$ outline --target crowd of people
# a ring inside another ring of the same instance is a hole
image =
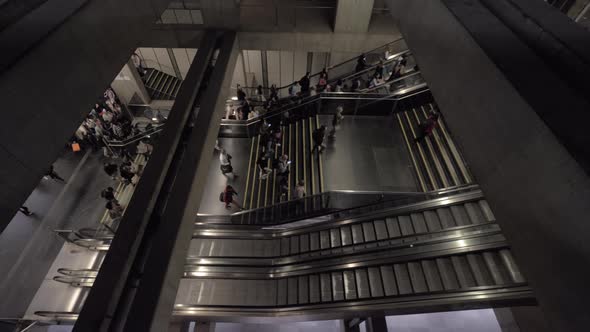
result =
[[[391,82],[402,76],[407,66],[407,54],[402,55],[392,61],[389,57],[391,52],[387,50],[383,58],[374,66],[374,70],[362,75],[358,75],[345,81],[341,79],[329,81],[329,68],[324,68],[318,75],[317,84],[312,85],[310,71],[287,87],[288,95],[280,97],[278,88],[273,83],[265,95],[265,90],[260,84],[249,97],[245,90],[238,84],[236,88],[237,102],[233,104],[228,104],[225,118],[235,120],[247,120],[259,117],[286,105],[297,105],[302,99],[324,92],[357,92],[367,88],[374,88]],[[361,54],[356,60],[355,73],[365,72],[374,65],[367,64],[366,54]]]
[[[122,111],[121,105],[114,91],[110,88],[105,91],[102,98],[93,106],[83,122],[78,128],[71,140],[71,144],[78,144],[84,147],[90,147],[94,150],[103,149],[106,156],[111,152],[106,145],[105,141],[116,140],[122,140],[138,131],[137,127],[133,128],[131,120]]]

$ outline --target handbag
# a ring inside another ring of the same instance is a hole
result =
[[[81,149],[80,145],[78,144],[80,143],[74,142],[76,143],[72,143],[71,147],[73,152],[79,152]]]

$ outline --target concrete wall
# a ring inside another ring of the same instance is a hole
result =
[[[550,92],[556,87],[563,87],[563,82],[551,75],[544,63],[509,30],[477,1],[389,0],[388,4],[433,93],[457,142],[478,182],[482,187],[499,223],[512,246],[513,252],[524,274],[530,282],[540,303],[541,311],[549,320],[553,331],[583,331],[590,325],[590,319],[585,310],[590,303],[589,271],[585,266],[590,259],[590,224],[585,222],[590,214],[590,181],[586,173],[520,92],[536,90],[538,97],[551,98],[551,103],[566,102],[568,97]],[[491,59],[481,46],[487,41],[509,56]],[[515,82],[507,78],[516,72],[531,79]],[[508,67],[511,71],[503,72]]]
[[[100,92],[108,87],[158,16],[166,7],[170,0],[157,0],[147,3],[135,0],[91,0],[51,33],[0,76],[0,97],[3,101],[3,108],[8,111],[3,113],[3,128],[0,132],[0,158],[3,162],[0,174],[0,185],[2,189],[0,196],[0,231],[3,229],[55,159],[86,114]]]

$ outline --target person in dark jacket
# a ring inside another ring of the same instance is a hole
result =
[[[437,124],[439,118],[439,114],[437,113],[433,113],[435,114],[430,115],[427,120],[423,123],[420,124],[419,128],[419,132],[417,136],[414,140],[414,142],[419,142],[423,141],[426,137],[430,137]]]
[[[242,210],[243,208],[233,197],[238,195],[237,191],[230,185],[227,185],[223,193],[223,197],[226,209],[230,209],[232,204],[236,205],[238,208]]]
[[[301,87],[301,93],[302,95],[306,95],[309,93],[310,87],[310,73],[308,72],[300,79],[299,84]]]
[[[114,201],[114,202],[118,202],[115,196],[115,192],[116,193],[113,187],[108,187],[102,191],[100,196],[107,200],[107,202]]]
[[[61,181],[61,182],[65,182],[66,181],[55,172],[54,167],[52,164],[46,173],[45,176],[46,176],[54,180]]]
[[[378,65],[375,68],[375,70],[374,75],[378,75],[379,77],[383,77],[384,75],[384,70],[383,61],[379,61]]]
[[[105,162],[104,165],[104,170],[107,175],[114,179],[116,178],[116,175],[118,168],[117,164],[108,162]]]
[[[242,89],[240,85],[238,83],[237,88],[237,95],[238,101],[243,102],[246,100],[246,94]]]
[[[312,136],[314,146],[312,150],[312,154],[317,148],[318,152],[322,152],[324,148],[323,143],[326,131],[326,127],[325,125],[321,125],[321,126],[313,131]]]
[[[357,60],[357,64],[355,70],[357,72],[363,71],[367,66],[365,54],[361,54]]]
[[[270,92],[269,99],[270,101],[275,103],[279,101],[278,90],[275,84],[272,84],[270,88]]]
[[[243,119],[246,120],[248,119],[248,116],[251,110],[251,106],[249,102],[246,100],[245,100],[241,108],[241,111],[243,115]]]

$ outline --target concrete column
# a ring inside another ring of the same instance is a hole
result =
[[[231,0],[201,0],[201,10],[203,18],[203,22],[206,27],[211,28],[237,29],[239,27],[240,19],[240,14],[239,1]]]
[[[541,310],[538,306],[521,306],[523,307],[500,308],[494,309],[497,320],[503,332],[550,332],[551,330],[547,324],[545,317]]]
[[[585,262],[590,261],[590,223],[586,222],[590,213],[590,178],[578,160],[589,157],[586,153],[588,146],[579,143],[588,138],[586,125],[590,120],[584,98],[556,73],[560,68],[551,67],[517,35],[479,1],[387,0],[392,14],[397,21],[447,123],[509,242],[518,265],[532,287],[552,331],[585,331],[590,325],[590,317],[586,311],[590,304],[590,270],[585,268]],[[563,29],[574,23],[561,14]],[[526,17],[521,15],[522,24],[528,24]]]
[[[359,332],[360,330],[359,324],[363,321],[362,320],[358,318],[355,318],[351,319],[343,320],[342,326],[343,328],[343,332]]]
[[[366,322],[366,328],[367,332],[387,332],[387,325],[386,320],[384,316],[377,316],[373,317],[368,317],[365,322]]]
[[[170,324],[167,331],[170,332],[192,332],[194,331],[189,331],[189,323],[191,322],[174,322]]]
[[[111,86],[124,104],[126,105],[130,104],[135,95],[139,100],[133,101],[136,102],[146,104],[146,105],[151,103],[151,99],[140,76],[131,60],[129,60],[123,67],[120,72],[112,83]]]
[[[215,322],[195,322],[195,325],[193,331],[190,332],[215,332]]]
[[[139,254],[141,245],[144,240],[149,223],[158,221],[152,215],[156,210],[156,202],[169,172],[182,137],[188,122],[193,113],[199,88],[204,78],[206,69],[212,58],[217,37],[216,32],[209,32],[198,46],[199,49],[176,99],[174,106],[157,146],[154,150],[131,199],[127,206],[125,214],[101,266],[99,273],[89,293],[73,330],[87,332],[115,329],[124,323],[129,304],[128,296],[133,292],[126,293],[125,288],[132,269]],[[160,329],[164,331],[167,327],[168,319]]]
[[[207,82],[207,87],[202,91],[199,110],[194,117],[194,126],[188,133],[186,152],[183,156],[166,200],[166,209],[157,219],[151,231],[150,248],[135,297],[131,304],[124,331],[161,331],[166,328],[172,315],[179,282],[183,274],[187,252],[191,241],[195,215],[199,207],[205,186],[215,143],[218,133],[238,53],[236,32],[225,32],[218,40],[219,53]]]
[[[338,0],[336,15],[335,19],[334,32],[357,33],[367,33],[370,22],[374,4],[374,0]]]

